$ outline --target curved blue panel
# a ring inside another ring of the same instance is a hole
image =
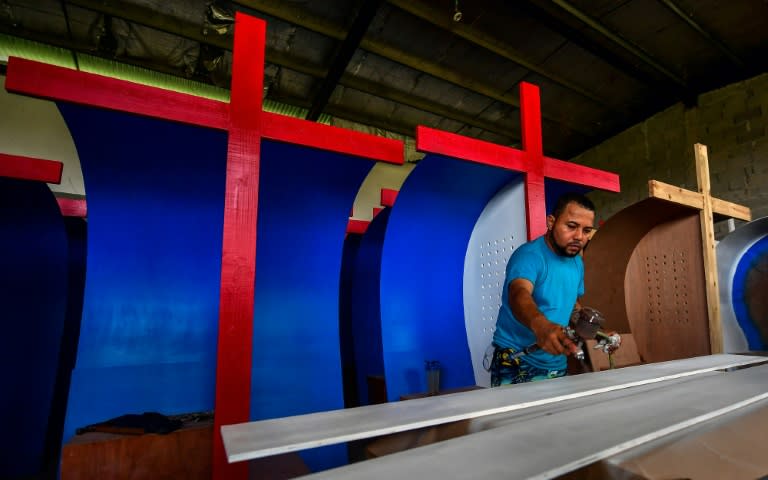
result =
[[[256,263],[251,417],[255,420],[343,408],[343,391],[341,375],[339,333],[339,290],[343,244],[350,209],[361,184],[373,164],[370,160],[276,142],[262,141]],[[344,448],[336,446],[322,452],[310,451],[301,453],[312,469],[326,468],[346,462]]]
[[[382,251],[386,229],[391,209],[386,207],[372,220],[361,240],[359,249],[355,260],[351,293],[352,301],[352,331],[357,377],[356,382],[360,405],[369,405],[368,384],[368,375],[384,376],[384,366],[381,331],[380,286]]]
[[[409,175],[399,194],[389,218],[382,257],[381,284],[381,306],[382,336],[388,400],[397,400],[401,395],[426,391],[425,374],[425,360],[437,360],[442,364],[441,389],[475,385],[464,323],[464,311],[462,303],[463,271],[467,245],[476,221],[489,199],[504,185],[520,175],[513,172],[436,155],[427,155]]]
[[[213,409],[221,254],[227,138],[222,132],[128,114],[66,104],[59,105],[77,147],[83,171],[88,204],[89,241],[84,305],[76,367],[73,373],[64,437],[65,441],[76,428],[127,413],[154,411],[170,414]]]
[[[0,457],[0,473],[7,478],[35,477],[41,472],[49,416],[51,409],[59,358],[60,343],[66,315],[68,286],[68,244],[64,224],[57,204],[47,185],[40,183],[0,178],[0,303],[3,346],[0,350],[0,374],[3,384],[3,393],[0,397],[0,410],[3,414],[3,427],[13,439],[3,443],[3,451]]]
[[[72,373],[75,366],[82,314],[84,294],[87,245],[87,222],[82,218],[64,216],[63,220],[67,235],[68,243],[68,269],[67,302],[65,320],[62,331],[57,372],[51,410],[48,425],[48,430],[45,453],[45,474],[50,478],[54,478],[59,469],[62,438]]]
[[[733,277],[732,294],[732,304],[736,318],[747,340],[749,349],[756,351],[768,349],[768,336],[761,333],[759,325],[762,325],[764,331],[768,326],[765,318],[755,318],[750,308],[750,302],[757,301],[757,296],[766,294],[763,292],[756,292],[754,288],[750,288],[750,276],[755,275],[755,271],[765,272],[768,265],[768,236],[764,236],[750,247],[739,260]]]
[[[353,275],[356,259],[362,236],[356,233],[348,233],[345,238],[343,247],[339,297],[339,328],[340,348],[344,397],[344,408],[352,408],[360,405],[357,386],[357,371],[353,341],[352,310],[352,297]]]

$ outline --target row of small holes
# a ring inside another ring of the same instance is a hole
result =
[[[489,269],[480,274],[482,295],[481,318],[484,333],[494,332],[495,328],[495,323],[501,303],[501,289],[504,280],[507,261],[515,247],[514,243],[514,235],[495,240],[485,242],[480,245],[481,269]]]
[[[672,282],[674,291],[675,309],[675,316],[671,321],[675,323],[689,323],[689,315],[687,294],[689,285],[680,285],[680,280],[687,280],[688,276],[686,275],[687,265],[684,251],[670,254],[663,254],[660,259],[656,256],[649,256],[645,258],[648,286],[649,323],[660,323],[664,320],[663,315],[661,295],[662,289],[662,284],[669,281],[668,272],[668,265],[672,266]],[[671,319],[666,319],[665,323],[669,323]],[[678,277],[678,267],[680,275]]]

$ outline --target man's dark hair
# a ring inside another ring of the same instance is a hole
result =
[[[582,194],[572,192],[563,194],[559,197],[553,210],[552,215],[556,218],[563,212],[569,203],[573,202],[588,210],[595,212],[595,206],[591,200]]]

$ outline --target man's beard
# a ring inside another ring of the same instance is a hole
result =
[[[575,253],[571,253],[566,250],[567,247],[562,247],[558,245],[555,239],[554,235],[553,230],[548,230],[547,234],[551,244],[556,253],[561,256],[570,257],[574,257],[580,253],[581,247]]]

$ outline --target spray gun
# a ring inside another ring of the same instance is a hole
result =
[[[585,355],[581,347],[583,346],[583,339],[596,339],[598,341],[595,347],[601,349],[609,355],[609,360],[612,364],[611,354],[618,348],[621,342],[621,337],[617,334],[609,334],[602,331],[601,327],[605,323],[605,319],[599,311],[590,307],[584,307],[578,310],[574,310],[572,314],[568,325],[563,328],[565,334],[572,342],[578,346],[578,350],[573,354],[576,359],[580,361],[584,361]],[[541,348],[538,344],[531,344],[525,348],[511,355],[510,361],[538,350]]]
[[[616,333],[610,334],[604,332],[600,329],[605,322],[604,316],[596,309],[589,307],[584,307],[579,310],[574,310],[571,316],[569,325],[575,332],[576,337],[580,340],[583,339],[595,339],[598,341],[594,348],[601,349],[609,355],[619,348],[621,341],[620,335]]]

